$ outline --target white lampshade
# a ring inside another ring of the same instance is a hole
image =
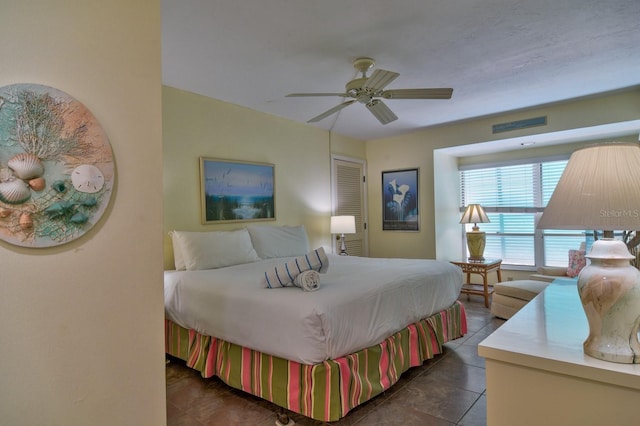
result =
[[[466,208],[460,221],[461,224],[472,223],[489,223],[490,221],[481,205],[479,204],[469,204]]]
[[[582,148],[573,153],[549,201],[537,226],[542,229],[575,229],[612,231],[617,230],[640,230],[640,145],[636,143],[610,143]]]
[[[333,234],[351,234],[356,233],[355,216],[345,215],[343,216],[331,216],[330,231]]]

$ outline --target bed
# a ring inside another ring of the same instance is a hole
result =
[[[165,271],[165,344],[167,354],[185,360],[186,365],[199,371],[203,377],[217,376],[229,385],[316,420],[335,421],[343,417],[352,409],[392,386],[406,370],[440,354],[444,343],[466,334],[466,319],[463,306],[457,301],[462,284],[462,271],[448,262],[419,259],[374,259],[327,254],[328,268],[320,277],[320,287],[315,291],[305,291],[295,286],[268,288],[264,284],[265,273],[310,252],[304,227],[288,227],[253,225],[238,231],[196,233],[172,232],[176,270]]]

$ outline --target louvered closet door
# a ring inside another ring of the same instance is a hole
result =
[[[334,215],[351,215],[355,216],[356,228],[356,234],[345,235],[347,252],[351,255],[356,256],[367,256],[368,252],[366,236],[365,187],[364,163],[360,162],[343,160],[334,158],[333,164],[334,190]],[[339,248],[341,244],[334,239],[334,243]]]

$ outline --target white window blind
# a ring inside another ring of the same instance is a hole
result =
[[[460,209],[471,203],[478,203],[483,206],[491,222],[479,224],[480,229],[488,234],[484,257],[489,258],[502,258],[504,264],[531,267],[538,265],[555,266],[566,266],[568,261],[568,250],[572,248],[577,249],[585,239],[585,233],[573,230],[536,230],[536,224],[555,188],[568,160],[563,160],[462,170],[460,172]],[[467,230],[471,230],[471,225],[467,225]]]

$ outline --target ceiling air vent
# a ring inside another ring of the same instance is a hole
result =
[[[516,130],[525,128],[538,126],[542,126],[547,124],[547,116],[538,117],[520,120],[504,123],[496,124],[492,126],[492,131],[494,134],[504,132]]]

